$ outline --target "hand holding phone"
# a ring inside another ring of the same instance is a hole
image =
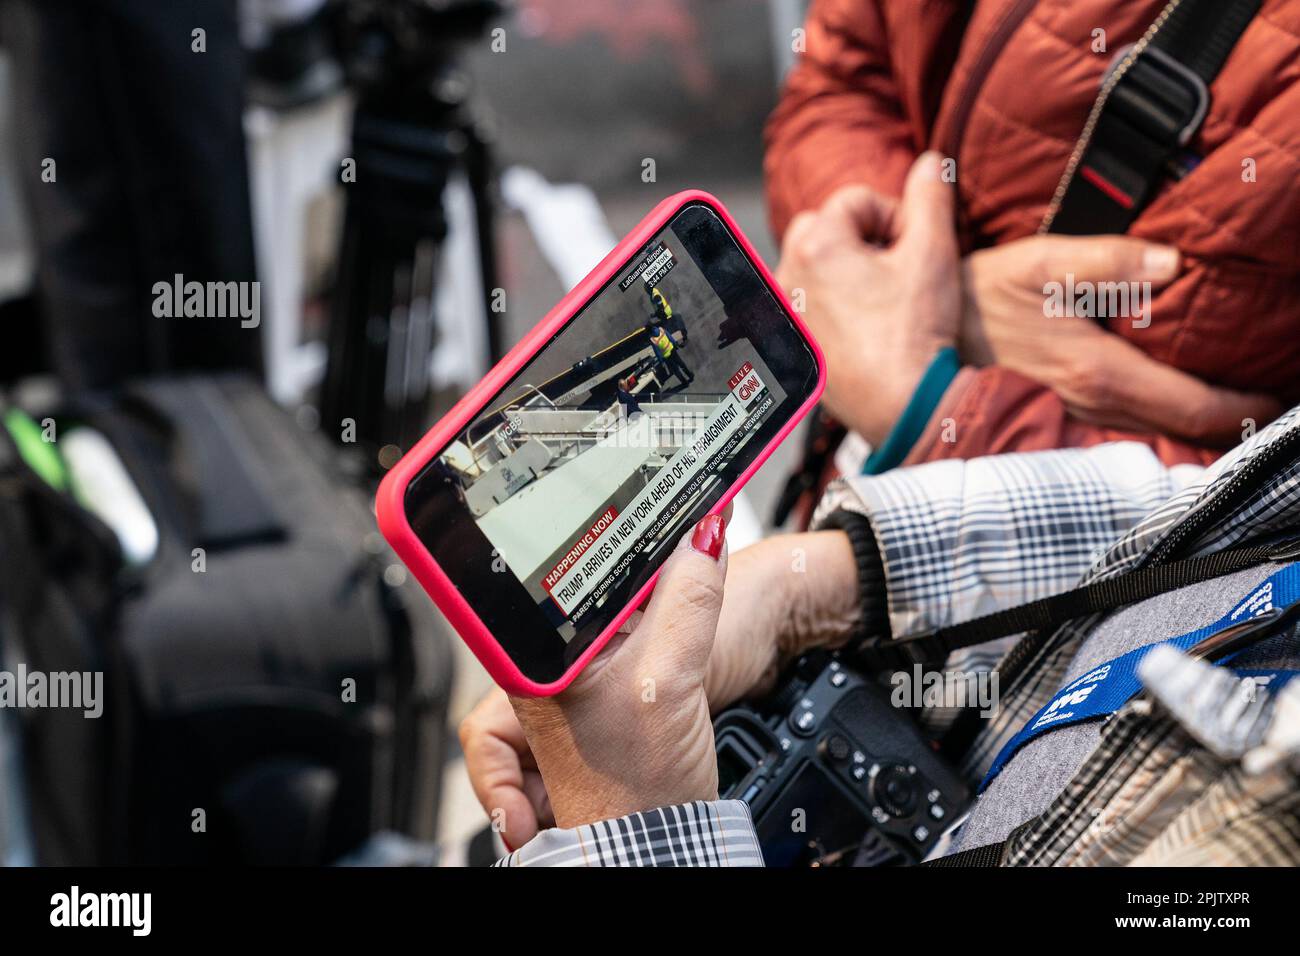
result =
[[[725,526],[721,515],[708,515],[685,533],[665,564],[654,594],[631,630],[574,680],[573,692],[549,698],[514,697],[511,702],[542,776],[557,827],[571,828],[644,810],[716,798],[718,777],[705,675],[718,626],[726,574]]]
[[[385,476],[376,502],[381,531],[498,683],[513,695],[546,696],[565,688],[649,594],[659,569],[679,539],[703,516],[720,510],[816,401],[825,383],[820,351],[751,247],[717,199],[695,190],[672,197],[655,210]]]

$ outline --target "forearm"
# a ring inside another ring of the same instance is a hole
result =
[[[1172,495],[1197,469],[1169,469],[1145,446],[1135,443],[1117,443],[1094,447],[943,461],[897,469],[878,476],[852,476],[834,484],[819,506],[816,525],[821,526],[840,508],[868,518],[880,554],[890,635],[902,636],[939,628],[1067,589],[1117,540],[1145,514]]]
[[[1183,440],[1153,432],[1116,427],[1075,417],[1062,398],[1051,389],[1013,371],[999,367],[974,368],[967,365],[957,374],[903,461],[907,465],[947,459],[968,459],[989,455],[1094,446],[1110,442],[1139,442],[1150,447],[1158,460],[1168,466],[1187,464],[1202,466],[1212,463],[1221,453],[1196,442]]]
[[[860,616],[858,570],[848,536],[836,530],[770,537],[732,555],[721,615],[725,625],[719,628],[706,678],[707,697],[714,712],[743,697],[761,696],[773,683],[782,665],[812,647],[832,647],[844,643],[853,632]]]

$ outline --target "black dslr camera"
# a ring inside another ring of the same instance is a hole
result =
[[[885,688],[855,673],[833,655],[815,654],[798,660],[781,689],[760,706],[739,705],[720,714],[715,721],[720,797],[748,802],[766,863],[771,866],[912,864],[926,857],[941,835],[967,807],[971,793],[962,779],[933,749],[910,716],[892,705]]]

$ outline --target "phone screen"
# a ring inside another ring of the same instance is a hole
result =
[[[683,534],[715,504],[817,386],[818,371],[812,351],[722,220],[707,204],[686,205],[488,404],[409,485],[405,503],[413,529],[526,675],[544,681],[558,676],[605,627],[662,562]]]

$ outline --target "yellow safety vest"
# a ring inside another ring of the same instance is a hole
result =
[[[658,304],[662,306],[665,318],[672,318],[672,308],[657,287],[652,289],[651,294]]]
[[[652,341],[661,358],[665,359],[671,355],[674,349],[674,345],[672,340],[666,331],[663,331],[660,336],[651,336]]]

